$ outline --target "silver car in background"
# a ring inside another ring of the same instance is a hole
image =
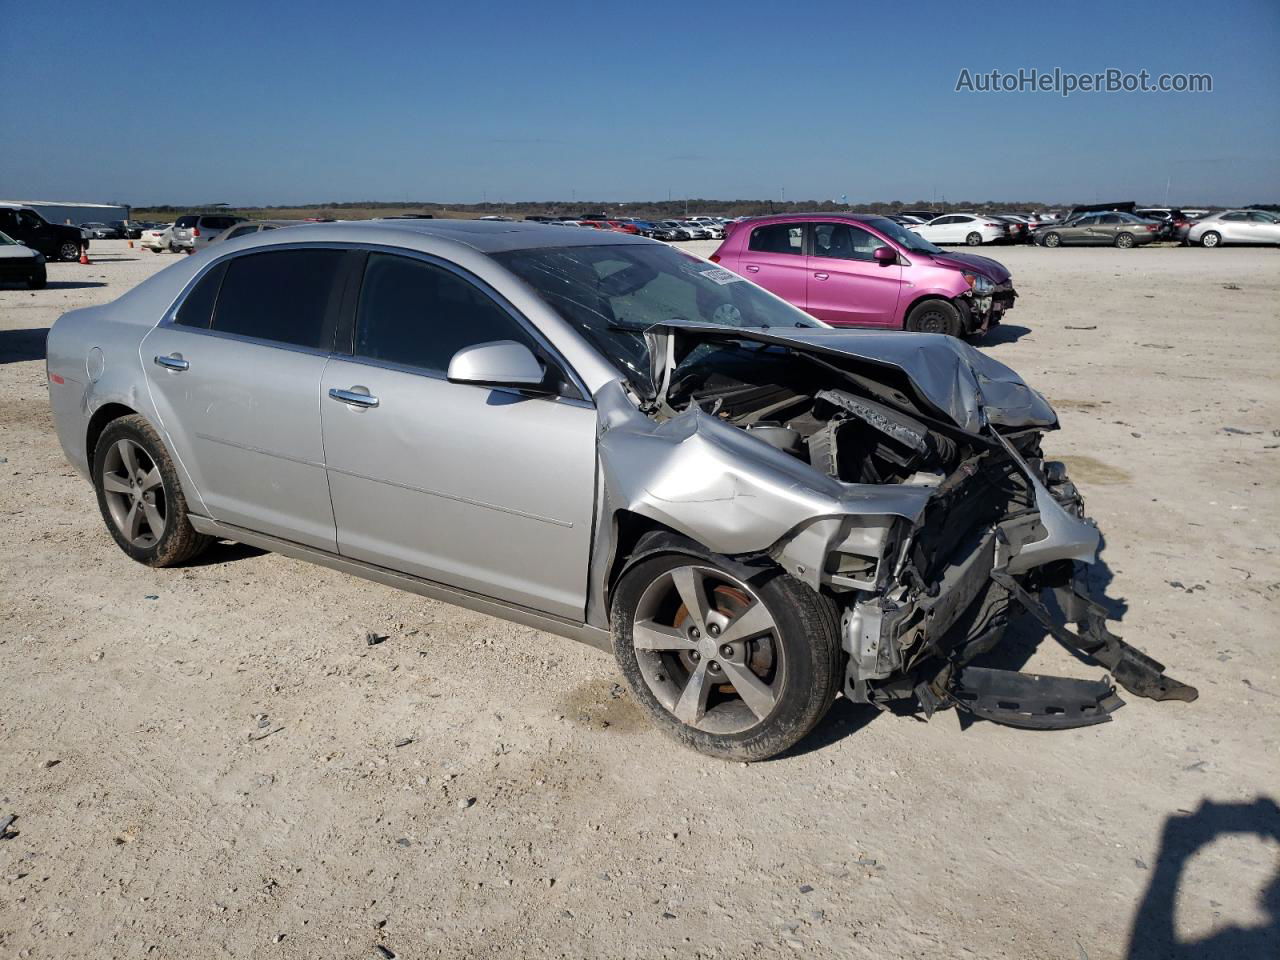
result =
[[[204,247],[225,230],[244,220],[243,217],[221,214],[188,214],[175,219],[171,233],[171,246],[178,252],[194,252]]]
[[[949,336],[834,330],[727,270],[647,238],[526,223],[408,220],[319,224],[231,239],[159,272],[111,304],[71,311],[54,323],[47,340],[49,391],[56,431],[70,463],[92,483],[108,531],[129,558],[160,568],[189,561],[220,537],[266,548],[612,650],[638,704],[673,739],[717,757],[756,761],[790,748],[818,722],[838,694],[884,708],[903,704],[927,715],[949,706],[1017,726],[1055,728],[1103,722],[1122,703],[1109,682],[1029,676],[972,664],[1000,641],[1011,616],[1025,609],[1074,652],[1107,666],[1126,689],[1156,699],[1194,699],[1195,693],[1106,629],[1104,609],[1086,596],[1085,575],[1101,541],[1062,465],[1043,458],[1042,435],[1058,423],[1046,401],[1003,365]],[[1041,603],[1041,591],[1055,593],[1058,612]]]
[[[1280,244],[1280,216],[1269,211],[1253,210],[1230,210],[1206,216],[1191,225],[1186,235],[1187,242],[1212,248],[1225,244],[1239,243],[1250,244]]]

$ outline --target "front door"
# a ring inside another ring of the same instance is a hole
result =
[[[338,531],[338,549],[343,555],[573,620],[583,620],[595,492],[595,411],[587,400],[569,396],[531,396],[514,390],[450,383],[446,378],[449,360],[463,346],[513,339],[546,356],[536,337],[508,310],[467,277],[443,266],[402,255],[370,254],[357,306],[351,357],[330,361],[321,384],[321,409],[330,488]]]
[[[143,339],[141,353],[166,444],[189,474],[200,500],[212,518],[333,552],[337,545],[325,471],[320,419],[320,382],[330,352],[336,308],[333,293],[343,253],[327,249],[295,249],[242,255],[214,266],[192,289],[178,309]]]
[[[806,291],[808,270],[804,250],[804,223],[784,222],[764,225],[752,230],[747,246],[740,259],[738,273],[801,309],[807,309]]]
[[[901,291],[903,268],[899,265],[883,266],[874,259],[874,249],[888,245],[865,229],[845,223],[818,222],[813,225],[813,255],[808,258],[809,276],[807,291],[808,311],[819,319],[834,325],[880,327],[893,325],[896,320],[898,299]]]

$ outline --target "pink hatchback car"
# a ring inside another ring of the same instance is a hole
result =
[[[892,328],[963,336],[985,332],[1013,307],[1016,296],[1008,270],[997,261],[977,255],[946,252],[888,218],[870,215],[826,214],[797,214],[754,218],[737,223],[710,260],[740,274],[832,326]]]

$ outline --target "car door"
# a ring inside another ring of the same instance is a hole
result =
[[[1254,211],[1249,214],[1250,225],[1253,231],[1255,238],[1254,242],[1263,243],[1280,243],[1280,221],[1270,214]]]
[[[843,222],[815,222],[811,224],[812,254],[808,259],[807,310],[819,319],[836,325],[870,327],[885,327],[896,323],[897,305],[902,286],[903,270],[901,264],[883,265],[874,259],[874,249],[889,245],[865,229]]]
[[[350,355],[330,361],[321,384],[323,434],[340,554],[576,621],[583,620],[596,482],[596,414],[590,402],[566,387],[566,395],[532,395],[515,390],[449,382],[446,376],[450,359],[463,347],[506,339],[524,343],[555,365],[548,347],[507,305],[451,265],[406,256],[371,252],[355,309]]]
[[[332,551],[337,545],[325,468],[320,419],[320,382],[330,352],[345,264],[343,251],[320,248],[294,248],[249,253],[220,261],[202,274],[177,307],[141,342],[141,357],[166,443],[188,472],[209,515],[217,520]]]
[[[1060,236],[1062,244],[1086,245],[1094,242],[1094,232],[1098,218],[1097,214],[1083,215],[1076,220],[1065,225],[1060,232]]]
[[[807,278],[808,270],[805,253],[805,224],[801,222],[782,222],[758,226],[752,230],[741,258],[739,273],[801,309],[807,309]]]

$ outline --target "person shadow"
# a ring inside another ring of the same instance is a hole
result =
[[[1248,803],[1217,803],[1205,800],[1195,812],[1174,814],[1165,820],[1157,859],[1147,888],[1134,915],[1124,960],[1245,960],[1280,957],[1280,864],[1276,868],[1259,895],[1259,904],[1266,917],[1262,924],[1248,927],[1230,926],[1195,941],[1180,941],[1175,926],[1176,899],[1183,870],[1194,854],[1221,836],[1243,835],[1280,844],[1280,807],[1273,798],[1261,796]]]

